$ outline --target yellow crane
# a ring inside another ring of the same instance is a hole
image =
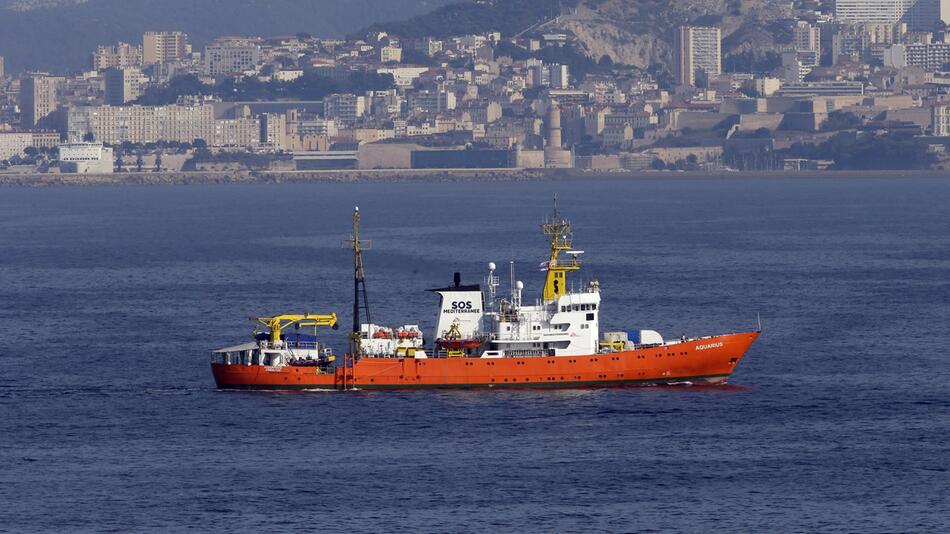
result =
[[[279,342],[282,338],[282,331],[287,328],[292,326],[299,327],[314,327],[315,331],[317,327],[330,327],[334,329],[338,329],[336,313],[329,314],[287,314],[270,317],[253,317],[250,319],[270,329],[271,342]]]

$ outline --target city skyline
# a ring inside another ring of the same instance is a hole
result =
[[[403,168],[435,164],[421,154],[439,149],[441,159],[461,167],[564,168],[637,171],[660,170],[756,170],[845,169],[857,165],[907,165],[928,169],[943,165],[944,104],[950,79],[941,72],[950,62],[950,34],[936,26],[934,31],[911,31],[904,17],[913,10],[895,0],[892,22],[879,22],[880,10],[857,11],[854,4],[837,4],[835,14],[804,11],[783,22],[788,41],[758,63],[743,63],[743,53],[728,52],[722,25],[709,18],[676,25],[666,37],[671,45],[667,61],[644,68],[585,53],[585,37],[570,30],[573,10],[552,18],[543,13],[522,31],[505,33],[488,26],[478,32],[439,37],[407,29],[409,36],[379,29],[345,39],[329,39],[303,34],[272,37],[221,35],[196,48],[187,32],[146,30],[137,41],[98,44],[89,51],[89,70],[66,74],[26,72],[6,79],[0,98],[0,135],[24,145],[6,158],[56,172],[56,153],[40,152],[52,131],[65,143],[93,142],[115,147],[116,171],[125,170],[120,161],[123,150],[191,150],[194,157],[169,170],[193,167],[201,149],[221,160],[246,151],[275,166],[289,155],[296,168]],[[907,153],[893,160],[850,159],[845,151],[868,144],[873,153],[893,144]],[[375,144],[386,145],[391,161],[381,161]],[[940,9],[940,2],[913,6],[918,9]],[[20,134],[35,131],[36,141]]]

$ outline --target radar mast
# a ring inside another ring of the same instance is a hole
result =
[[[562,217],[559,211],[557,203],[557,197],[555,194],[553,212],[541,226],[543,233],[551,238],[551,248],[549,260],[541,265],[547,272],[542,298],[544,302],[554,301],[568,292],[567,285],[567,273],[581,269],[578,257],[578,253],[571,254],[571,259],[562,261],[559,257],[560,252],[571,253],[573,234],[572,226],[570,222]]]
[[[365,283],[362,255],[362,250],[371,250],[372,242],[368,240],[360,240],[359,235],[360,212],[358,207],[354,207],[353,219],[353,235],[351,239],[343,242],[343,247],[352,249],[354,253],[354,289],[353,312],[353,325],[349,345],[349,352],[353,355],[359,354],[361,350],[360,342],[361,336],[361,310],[367,323],[372,323]]]

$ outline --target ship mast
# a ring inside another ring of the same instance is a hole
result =
[[[542,265],[547,272],[542,298],[545,303],[557,300],[560,296],[568,293],[567,283],[567,272],[580,270],[580,263],[577,258],[577,254],[570,250],[572,246],[573,231],[571,223],[562,217],[557,206],[557,197],[555,194],[553,212],[547,221],[541,225],[543,233],[551,238],[551,247],[549,260]],[[562,252],[566,252],[572,256],[571,260],[564,261],[560,260],[558,255]]]
[[[371,249],[371,241],[359,239],[359,227],[360,217],[359,208],[355,206],[353,220],[353,235],[351,239],[343,242],[344,248],[351,248],[354,253],[354,289],[353,312],[353,325],[349,345],[349,352],[354,355],[358,354],[361,349],[360,345],[361,309],[367,323],[371,322],[370,312],[365,284],[362,256],[362,251]]]

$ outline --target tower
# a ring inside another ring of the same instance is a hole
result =
[[[548,146],[554,149],[558,149],[562,148],[561,123],[561,117],[560,110],[556,102],[552,101],[548,114]]]
[[[557,102],[552,100],[548,113],[547,120],[547,146],[544,147],[544,159],[545,167],[550,168],[569,168],[573,167],[573,155],[572,150],[564,150],[561,129],[561,114]]]

